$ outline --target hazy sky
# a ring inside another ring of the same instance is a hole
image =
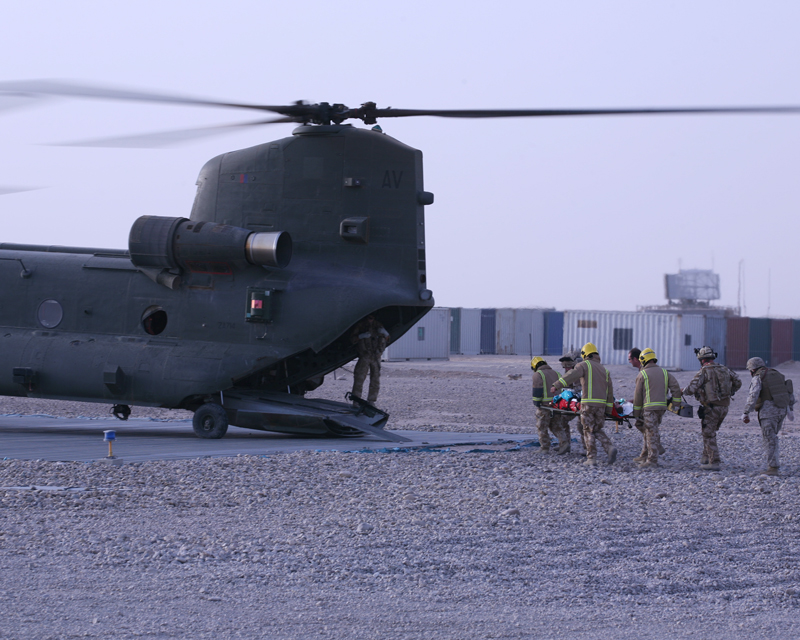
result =
[[[551,108],[800,105],[800,3],[790,1],[552,2],[463,3],[408,0],[392,3],[158,1],[3,3],[0,81],[51,78],[244,102],[283,104],[300,99],[409,108]],[[684,268],[714,268],[722,277],[722,304],[737,305],[739,261],[744,260],[746,310],[750,316],[800,316],[797,263],[800,199],[800,115],[752,116],[655,116],[480,120],[420,118],[380,122],[385,132],[424,152],[426,189],[435,193],[435,203],[426,209],[429,282],[438,305],[628,310],[663,302],[663,275]],[[0,187],[41,187],[45,189],[0,196],[1,241],[124,248],[132,222],[141,215],[189,216],[199,168],[214,155],[291,135],[292,125],[271,125],[161,150],[85,148],[46,144],[250,120],[252,112],[89,100],[51,100],[33,108],[0,112]]]

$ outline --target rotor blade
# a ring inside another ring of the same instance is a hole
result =
[[[278,119],[264,120],[179,130],[164,131],[138,135],[104,138],[62,143],[56,143],[47,146],[103,147],[108,148],[156,148],[188,142],[206,137],[223,134],[235,129],[260,125],[296,122],[292,118],[279,118]]]
[[[40,102],[45,99],[41,96],[24,93],[0,93],[0,111],[24,107],[36,102]]]
[[[613,109],[548,109],[514,110],[424,110],[398,109],[375,109],[369,113],[378,118],[395,117],[428,116],[454,118],[494,118],[517,117],[548,117],[610,115],[651,115],[674,114],[727,114],[772,113],[776,114],[791,113],[800,113],[800,106],[768,106],[766,107],[727,107],[695,108],[647,108]]]
[[[43,187],[20,187],[4,186],[0,186],[0,196],[29,191],[38,190]]]
[[[34,81],[14,81],[0,82],[0,92],[7,93],[20,93],[116,100],[180,104],[200,106],[239,108],[272,111],[279,113],[283,113],[285,109],[292,109],[292,106],[286,107],[215,101],[181,96],[117,89],[47,80],[36,80]]]

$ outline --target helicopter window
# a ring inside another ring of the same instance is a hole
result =
[[[142,317],[142,326],[146,333],[153,335],[159,335],[166,329],[168,317],[166,313],[161,307],[153,306],[146,309]]]
[[[59,325],[63,318],[63,309],[61,305],[58,301],[50,299],[42,302],[38,309],[37,315],[39,323],[46,328],[54,328]]]

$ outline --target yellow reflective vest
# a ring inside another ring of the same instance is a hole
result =
[[[671,396],[674,403],[679,404],[681,400],[681,388],[675,377],[665,369],[652,362],[644,366],[637,376],[634,397],[634,417],[640,417],[645,410],[657,411],[667,409],[667,399]]]

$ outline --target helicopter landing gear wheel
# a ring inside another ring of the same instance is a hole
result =
[[[220,439],[226,434],[228,427],[228,421],[226,411],[222,406],[212,403],[208,403],[200,406],[195,412],[193,419],[193,430],[198,437],[206,439]]]

